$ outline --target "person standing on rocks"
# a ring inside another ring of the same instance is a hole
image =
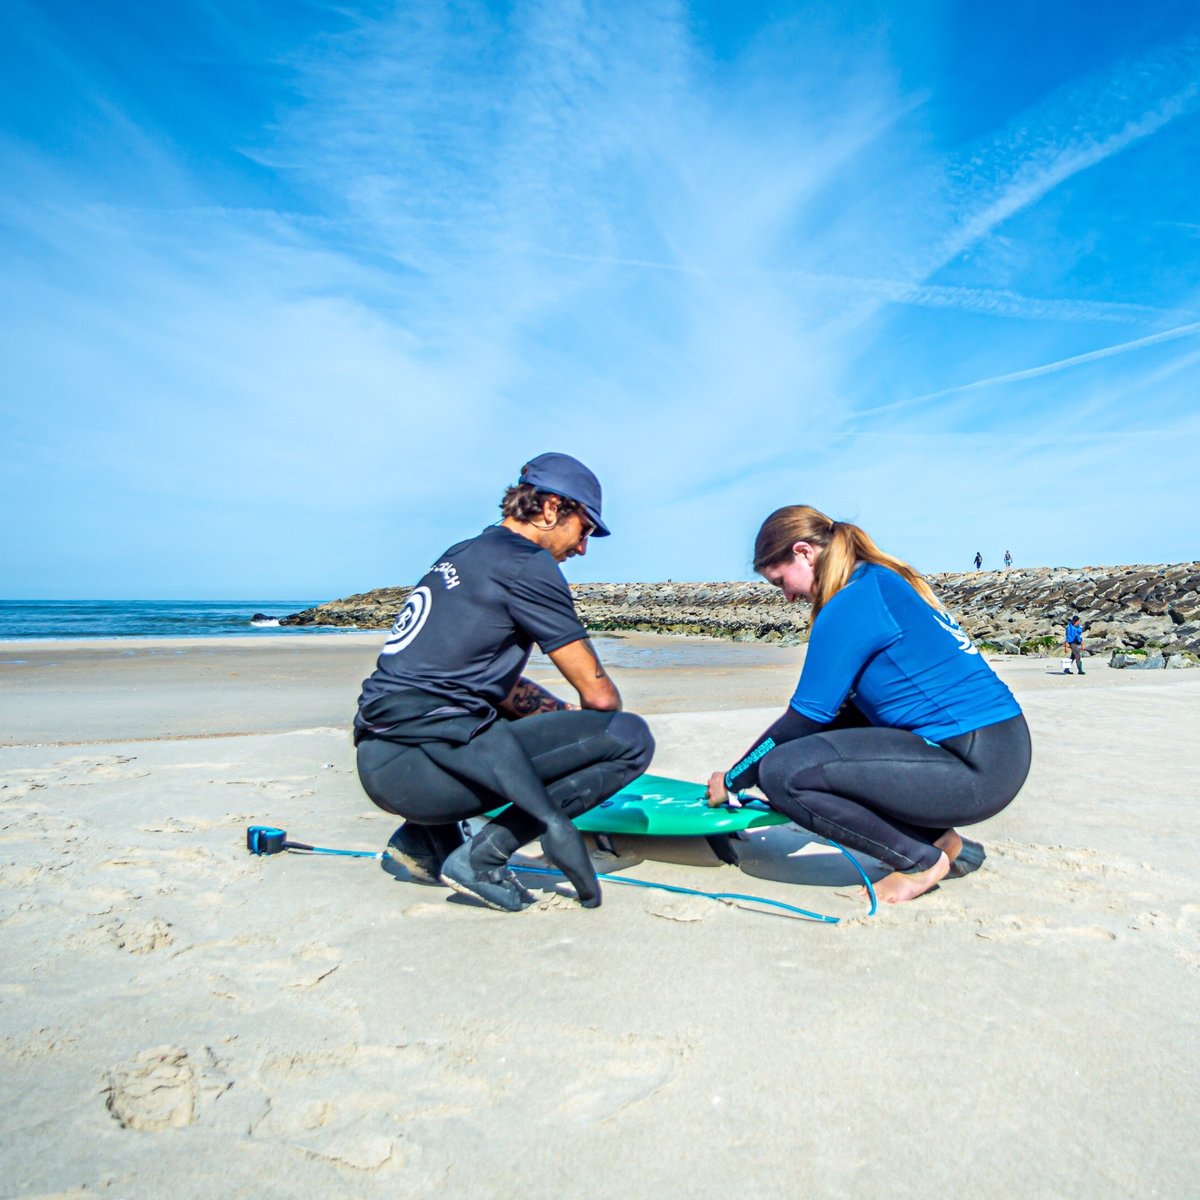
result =
[[[754,567],[790,601],[809,599],[814,612],[803,671],[787,709],[730,769],[713,773],[708,784],[709,804],[736,803],[737,790],[758,785],[774,808],[804,828],[885,862],[894,870],[875,886],[879,899],[894,904],[920,896],[949,874],[964,875],[983,861],[983,847],[962,838],[953,826],[981,822],[1005,808],[1022,788],[1030,766],[1030,734],[1017,701],[912,567],[885,553],[856,525],[835,521],[807,505],[781,507],[762,524],[755,542]]]
[[[974,560],[974,565],[976,570],[980,570],[982,567],[983,559],[981,551],[977,551]]]
[[[1079,615],[1074,615],[1066,626],[1064,642],[1064,648],[1070,656],[1070,662],[1075,668],[1077,674],[1081,675],[1085,673],[1082,666],[1082,655],[1084,647],[1083,629]]]
[[[1003,558],[1005,569],[1007,570],[1011,568],[1013,561],[1013,557],[1010,550],[1006,550]]]
[[[371,676],[365,679],[354,724],[359,781],[374,804],[406,819],[390,839],[386,860],[403,865],[415,881],[446,884],[499,910],[519,911],[535,901],[507,865],[512,854],[535,837],[572,884],[583,907],[599,907],[602,894],[588,850],[572,819],[603,801],[646,770],[655,746],[644,719],[626,712],[578,617],[559,563],[587,552],[589,538],[610,536],[601,516],[601,486],[588,467],[567,454],[547,453],[530,460],[501,500],[501,522],[443,552],[406,599]],[[536,642],[577,694],[579,704],[564,702],[521,674]],[[460,822],[509,805],[468,842]]]

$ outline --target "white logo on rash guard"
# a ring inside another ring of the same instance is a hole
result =
[[[444,585],[448,590],[458,586],[461,582],[455,565],[447,559],[431,567],[431,571],[438,572],[442,577]]]
[[[414,590],[409,596],[404,607],[398,615],[381,653],[386,654],[393,654],[402,650],[412,642],[420,631],[428,616],[431,604],[431,593],[429,588],[423,586]]]
[[[961,651],[968,654],[979,654],[978,649],[971,640],[949,614],[944,612],[936,612],[935,615],[939,623],[948,632],[955,638]]]

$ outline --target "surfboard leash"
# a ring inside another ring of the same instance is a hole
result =
[[[818,923],[833,924],[841,923],[844,918],[815,912],[785,902],[747,894],[728,892],[708,892],[696,889],[599,872],[596,877],[610,883],[650,888],[678,894],[695,896],[716,901],[740,902],[777,908]],[[844,847],[830,839],[825,840],[845,855],[854,866],[866,887],[870,900],[869,916],[874,916],[878,908],[877,898],[869,877],[855,857]],[[562,871],[550,868],[541,868],[512,864],[511,868],[514,872],[565,877]]]
[[[844,918],[814,912],[785,902],[747,894],[728,892],[713,892],[599,872],[598,878],[615,884],[641,887],[718,901],[739,902],[777,908],[818,923],[839,924]],[[257,856],[268,856],[290,851],[351,857],[381,859],[384,853],[320,847],[287,840],[286,830],[268,826],[248,826],[246,837],[247,849]],[[876,895],[870,880],[858,860],[844,847],[829,839],[825,839],[851,862],[862,879],[870,899],[869,916],[874,916],[878,907]],[[515,865],[511,869],[523,873],[565,877],[558,869]]]

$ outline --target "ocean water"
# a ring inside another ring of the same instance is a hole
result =
[[[187,601],[152,601],[0,600],[0,640],[65,638],[249,636],[254,637],[354,631],[341,627],[310,626],[286,627],[250,620],[258,612],[275,619],[309,608],[320,601],[301,600]]]
[[[250,619],[258,612],[275,619],[311,607],[320,602],[306,599],[278,601],[124,601],[0,600],[0,641],[54,639],[205,637],[260,637],[365,632],[378,634],[381,646],[387,631],[338,626],[283,627]],[[599,631],[592,636],[603,664],[619,668],[744,667],[773,664],[796,659],[794,648],[700,638]],[[535,648],[528,666],[553,671],[553,663]]]

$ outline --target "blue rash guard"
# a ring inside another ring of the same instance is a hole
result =
[[[831,723],[852,691],[855,705],[872,725],[907,730],[934,744],[1020,715],[1021,709],[1010,691],[985,662],[974,645],[949,614],[933,609],[902,576],[885,567],[864,562],[856,568],[846,586],[833,596],[814,620],[805,665],[789,707],[817,725]]]

